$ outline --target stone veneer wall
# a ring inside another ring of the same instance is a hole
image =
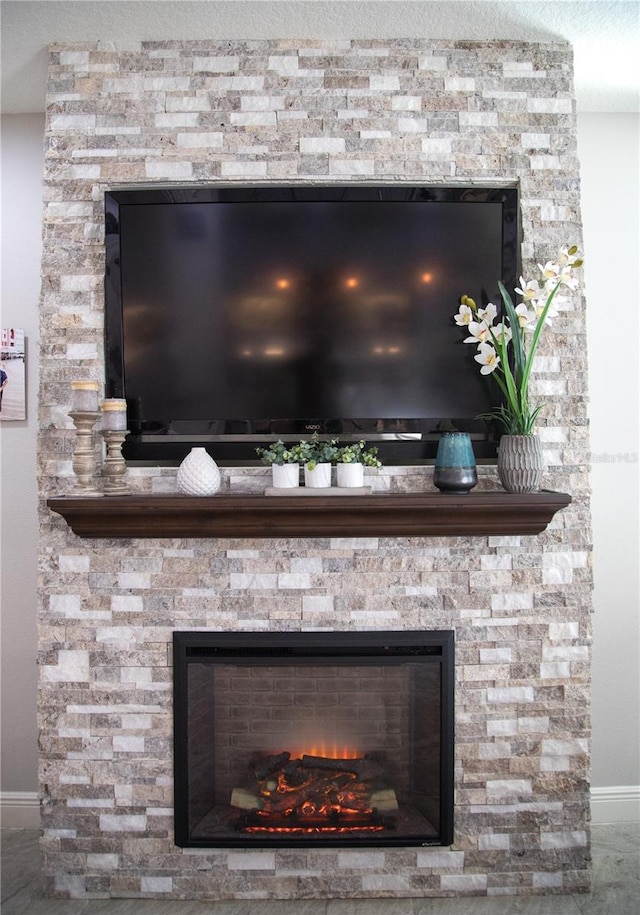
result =
[[[555,321],[536,368],[535,389],[547,402],[541,432],[549,465],[545,486],[572,493],[573,502],[540,537],[243,541],[83,541],[42,505],[40,587],[40,769],[47,892],[60,895],[232,898],[558,893],[584,889],[589,881],[588,772],[589,761],[590,537],[585,333],[582,296],[577,294],[571,311]],[[39,462],[42,496],[69,490],[74,435],[68,415],[71,379],[103,377],[103,190],[123,183],[335,181],[518,182],[521,187],[524,273],[530,274],[565,242],[581,242],[571,50],[564,44],[391,41],[206,41],[61,46],[51,50],[46,141]],[[193,627],[257,630],[346,629],[455,629],[457,644],[455,843],[451,849],[180,850],[172,844],[171,669],[168,648],[173,629]],[[430,488],[430,468],[388,468],[372,478],[377,489]],[[140,491],[166,491],[175,488],[175,469],[134,468],[129,477]],[[225,471],[224,487],[262,489],[265,469]],[[481,469],[481,487],[495,486],[494,470]]]

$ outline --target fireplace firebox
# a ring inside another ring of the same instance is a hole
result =
[[[175,842],[182,847],[416,846],[451,844],[453,831],[454,635],[452,631],[253,633],[207,631],[174,632]]]

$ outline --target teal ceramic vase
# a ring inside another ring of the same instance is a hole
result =
[[[475,458],[469,433],[455,432],[442,434],[439,441],[436,458],[433,481],[435,486],[443,493],[460,494],[468,493],[477,483],[477,472]]]

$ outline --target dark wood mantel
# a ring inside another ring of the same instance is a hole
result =
[[[544,491],[528,494],[510,494],[496,491],[454,495],[435,493],[393,493],[347,496],[314,496],[302,495],[275,497],[247,494],[221,494],[211,497],[192,497],[180,495],[136,495],[95,498],[67,496],[48,499],[47,506],[62,516],[77,535],[89,538],[271,538],[452,536],[529,535],[542,533],[557,511],[569,505],[572,497],[563,493]]]

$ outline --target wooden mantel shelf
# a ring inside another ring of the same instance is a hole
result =
[[[77,535],[89,538],[272,538],[452,536],[531,535],[542,532],[556,513],[571,503],[570,495],[548,491],[517,495],[499,491],[454,495],[431,492],[358,495],[273,497],[249,494],[221,494],[211,497],[191,497],[179,495],[136,495],[95,498],[67,496],[48,499],[47,506],[62,516]]]

